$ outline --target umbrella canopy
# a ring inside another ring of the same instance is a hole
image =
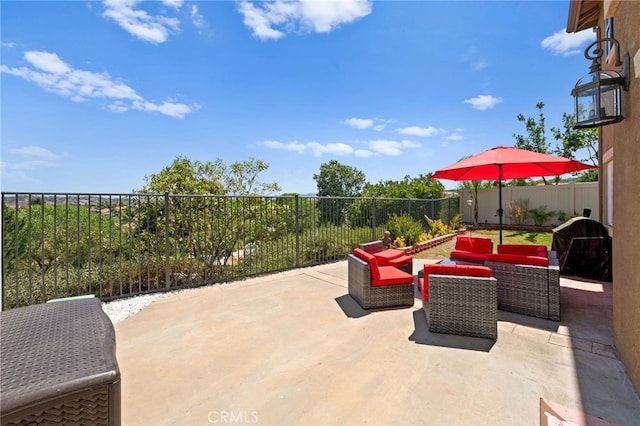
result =
[[[502,243],[502,181],[510,179],[550,176],[558,176],[568,173],[589,169],[597,167],[562,157],[511,147],[498,146],[460,161],[435,172],[431,177],[435,179],[447,179],[456,181],[471,180],[499,180],[499,207],[498,212],[500,228],[500,243]]]

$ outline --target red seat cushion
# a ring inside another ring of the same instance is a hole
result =
[[[546,245],[522,244],[501,244],[497,246],[497,254],[517,254],[522,255],[533,256],[548,257],[548,251]]]
[[[407,273],[403,271],[392,266],[378,266],[380,278],[374,279],[372,277],[372,286],[381,286],[403,284],[412,284],[414,279],[413,275]]]
[[[549,262],[548,258],[539,256],[529,256],[514,254],[490,254],[486,256],[486,261],[500,262],[506,263],[519,264],[523,264],[527,265],[547,267],[549,266]]]
[[[490,268],[482,266],[468,265],[436,264],[424,264],[424,277],[420,280],[419,284],[423,299],[424,300],[428,300],[428,278],[429,274],[443,275],[466,276],[482,277],[487,278],[491,277],[491,272]]]
[[[491,253],[493,248],[493,244],[491,238],[476,237],[456,236],[455,250],[457,250],[478,253]]]
[[[450,258],[454,259],[458,259],[471,260],[479,262],[484,262],[485,258],[490,253],[478,253],[465,251],[455,250],[450,253]]]
[[[401,257],[401,256],[405,256],[405,252],[401,250],[395,249],[388,249],[386,250],[380,251],[372,253],[379,261],[381,260],[385,260],[385,261]]]
[[[353,254],[357,257],[365,261],[369,264],[371,276],[372,280],[380,280],[380,274],[376,258],[372,255],[360,249],[356,248],[353,250]]]
[[[398,267],[412,262],[412,256],[403,255],[399,257],[393,258],[380,258],[374,254],[379,265],[388,266],[393,266]]]

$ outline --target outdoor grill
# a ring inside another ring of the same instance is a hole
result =
[[[557,252],[561,274],[595,279],[605,281],[612,281],[612,240],[605,226],[595,220],[584,217],[576,217],[553,229],[552,249]]]

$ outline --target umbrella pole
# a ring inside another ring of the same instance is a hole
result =
[[[503,224],[502,219],[503,214],[502,203],[502,165],[500,164],[498,165],[499,169],[499,207],[498,211],[499,221],[499,244],[502,244],[503,241],[502,236],[502,228]]]

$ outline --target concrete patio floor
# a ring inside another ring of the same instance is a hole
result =
[[[540,425],[540,399],[621,425],[640,425],[640,401],[614,351],[612,337],[612,284],[561,278],[562,321],[558,323],[500,311],[497,342],[477,338],[429,333],[419,297],[412,308],[365,311],[347,294],[347,261],[204,288],[160,298],[140,312],[116,325],[117,355],[122,377],[122,425],[196,425],[242,423],[266,425],[413,425]],[[414,259],[414,273],[427,261]]]

